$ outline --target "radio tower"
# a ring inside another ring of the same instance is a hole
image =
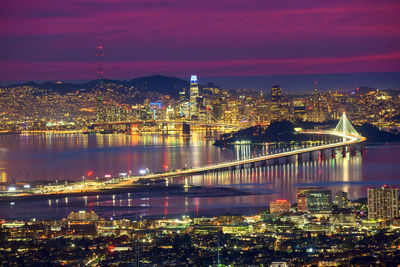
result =
[[[102,62],[103,54],[103,47],[100,43],[97,47],[97,78],[100,80],[102,80],[103,76]]]

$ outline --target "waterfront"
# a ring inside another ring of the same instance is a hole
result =
[[[64,217],[71,211],[91,208],[101,216],[120,217],[156,216],[189,214],[195,216],[217,215],[226,212],[251,213],[263,210],[270,201],[283,198],[295,202],[296,196],[296,186],[312,185],[329,187],[333,192],[340,190],[348,192],[351,199],[365,197],[366,187],[370,185],[395,184],[400,183],[397,174],[400,170],[395,157],[400,151],[400,144],[376,144],[367,146],[367,152],[363,155],[359,152],[355,155],[348,154],[343,158],[339,152],[335,159],[328,157],[321,159],[317,156],[311,161],[283,163],[279,165],[213,173],[183,177],[176,177],[169,180],[168,185],[185,184],[206,187],[229,187],[238,191],[238,196],[220,194],[211,196],[206,192],[170,195],[164,190],[157,192],[127,193],[103,196],[74,197],[50,200],[20,201],[13,203],[0,203],[0,218],[21,218],[40,217],[57,218]],[[241,146],[234,149],[222,149],[212,145],[213,140],[203,138],[204,133],[196,132],[190,137],[183,138],[177,134],[165,136],[153,134],[133,135],[37,135],[26,136],[18,135],[1,136],[1,171],[7,175],[9,181],[15,180],[34,181],[43,180],[47,181],[80,179],[90,171],[96,176],[102,177],[106,174],[116,175],[120,172],[138,173],[140,168],[148,168],[153,172],[201,165],[253,156],[262,152],[263,148],[254,149],[249,146]]]

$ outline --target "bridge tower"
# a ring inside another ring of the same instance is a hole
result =
[[[333,133],[335,133],[347,135],[359,136],[360,134],[357,132],[348,119],[344,111],[343,114],[336,127],[333,131]],[[347,149],[346,147],[342,147],[342,155],[345,156],[347,151]],[[343,142],[347,141],[346,140],[345,136],[344,138],[343,136]]]
[[[353,135],[357,136],[361,135],[357,132],[348,119],[345,113],[346,112],[344,112],[336,127],[333,131],[334,133],[338,133],[348,135]]]

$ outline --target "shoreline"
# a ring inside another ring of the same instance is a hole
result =
[[[186,187],[183,185],[139,185],[135,184],[135,185],[116,188],[94,191],[79,192],[60,194],[55,193],[42,195],[34,195],[36,194],[19,196],[0,196],[0,203],[7,202],[54,199],[60,199],[70,197],[96,196],[99,195],[110,195],[122,193],[140,193],[157,194],[171,196],[169,195],[180,196],[192,196],[205,197],[200,195],[208,194],[207,197],[220,197],[233,196],[256,195],[261,193],[239,190],[226,187],[216,187],[194,186]]]

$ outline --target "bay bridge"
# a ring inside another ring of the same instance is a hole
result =
[[[146,180],[167,179],[172,177],[207,173],[216,171],[231,170],[238,168],[262,166],[266,166],[271,161],[275,164],[279,162],[279,159],[297,156],[298,160],[302,160],[302,156],[308,154],[311,159],[311,154],[317,151],[331,151],[333,157],[337,149],[341,149],[343,153],[354,150],[357,145],[363,146],[363,142],[367,140],[356,131],[347,118],[344,113],[335,129],[329,131],[315,130],[307,130],[299,131],[299,133],[312,135],[320,137],[327,136],[332,137],[319,142],[317,145],[303,145],[294,149],[287,147],[284,150],[277,153],[262,155],[244,159],[239,159],[227,162],[223,162],[201,166],[157,173],[153,173],[135,176],[128,176],[111,179],[95,180],[90,180],[79,182],[70,183],[63,185],[50,185],[38,188],[33,188],[27,191],[9,194],[9,197],[28,197],[33,195],[38,196],[70,194],[103,193],[110,192],[110,190],[127,187],[141,180]]]
[[[137,176],[129,178],[120,184],[128,184],[139,179],[153,179],[166,178],[178,176],[198,174],[221,170],[227,170],[248,165],[249,166],[253,167],[257,164],[265,165],[268,161],[275,161],[281,158],[288,158],[292,156],[299,156],[317,151],[331,150],[333,154],[335,149],[341,148],[344,153],[353,148],[356,144],[361,144],[366,141],[366,138],[360,135],[353,127],[344,112],[341,118],[334,130],[330,131],[309,130],[299,131],[299,133],[317,135],[325,135],[339,138],[340,141],[332,140],[322,141],[322,144],[314,146],[300,148],[267,155],[263,155],[246,159],[224,162],[208,165],[190,168],[188,169],[183,169],[167,172],[150,174],[142,176]]]

